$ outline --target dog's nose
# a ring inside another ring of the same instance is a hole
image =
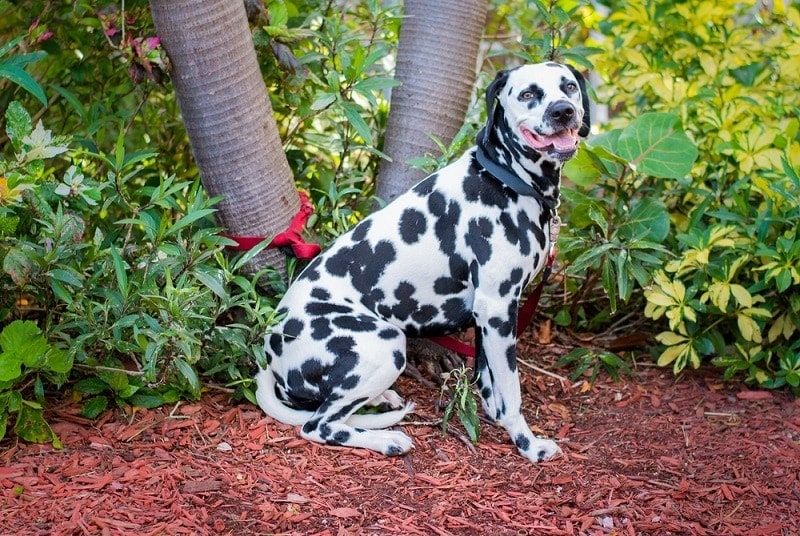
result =
[[[571,103],[564,101],[560,101],[552,104],[549,110],[549,116],[552,121],[558,124],[566,125],[574,119],[576,112],[575,108]]]

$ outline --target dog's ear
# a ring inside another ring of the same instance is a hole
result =
[[[494,118],[497,103],[497,99],[501,90],[505,87],[510,71],[511,70],[500,70],[492,82],[487,88],[485,92],[487,119],[486,124],[482,131],[481,142],[485,140],[490,134],[493,128]]]
[[[578,133],[580,137],[585,137],[589,135],[591,127],[590,112],[590,102],[588,94],[586,81],[583,75],[575,68],[569,65],[566,66],[568,67],[575,77],[580,87],[582,98],[582,104],[584,111],[582,123],[581,127]]]

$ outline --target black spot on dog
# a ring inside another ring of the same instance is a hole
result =
[[[403,454],[403,450],[400,447],[392,445],[387,449],[385,454],[388,456],[398,456],[402,454]]]
[[[369,294],[378,284],[379,280],[387,265],[396,260],[396,251],[394,246],[389,240],[381,240],[375,246],[373,250],[367,242],[362,242],[355,245],[352,252],[353,259],[348,268],[351,281],[354,287],[362,294]]]
[[[505,319],[498,317],[493,317],[489,319],[488,323],[500,336],[507,337],[513,334],[513,323]]]
[[[384,340],[389,340],[397,338],[400,334],[399,330],[392,328],[385,328],[378,332],[378,337]]]
[[[500,182],[489,173],[478,163],[476,158],[473,158],[469,172],[463,183],[463,190],[467,201],[472,202],[478,202],[483,205],[489,207],[497,207],[504,210],[508,205],[509,201],[509,197],[507,193],[503,188]]]
[[[322,261],[322,257],[317,257],[311,261],[302,273],[301,277],[310,281],[317,281],[320,277],[319,267]]]
[[[344,406],[338,411],[330,415],[326,415],[328,419],[333,422],[345,419],[359,407],[366,403],[369,399],[361,397],[354,400]]]
[[[439,192],[433,192],[428,199],[428,206],[430,211],[436,218],[436,222],[434,226],[435,233],[439,242],[440,250],[449,255],[455,253],[456,239],[456,229],[461,213],[461,209],[457,201],[452,200],[448,203],[443,194]]]
[[[410,283],[405,281],[400,283],[394,292],[394,296],[398,300],[396,304],[392,306],[390,311],[391,315],[400,320],[405,321],[416,311],[419,304],[413,297],[417,289]]]
[[[362,220],[354,229],[352,235],[352,240],[355,242],[360,242],[364,240],[372,225],[372,220]]]
[[[319,317],[312,320],[310,324],[312,330],[311,335],[312,339],[319,341],[326,339],[332,334],[332,331],[329,319],[325,317]]]
[[[281,355],[283,348],[283,338],[281,334],[277,333],[272,333],[269,337],[269,344],[270,348],[275,355]]]
[[[375,288],[366,293],[362,295],[361,302],[364,306],[371,310],[378,310],[385,309],[385,306],[378,306],[385,298],[384,292],[382,290]],[[381,313],[382,316],[386,316],[385,314]]]
[[[518,434],[514,439],[514,443],[517,448],[521,451],[526,452],[530,447],[530,440],[522,434]]]
[[[376,328],[376,320],[374,317],[365,315],[360,315],[358,316],[341,316],[334,319],[333,324],[338,327],[353,332],[374,332]]]
[[[294,318],[290,318],[285,321],[283,328],[283,333],[286,337],[291,338],[297,338],[300,334],[304,328],[304,324],[301,320]]]
[[[335,314],[344,314],[352,312],[352,308],[348,306],[333,303],[315,302],[310,302],[306,304],[305,311],[309,316],[325,316]]]
[[[413,321],[420,325],[424,325],[432,321],[438,314],[438,310],[435,306],[427,304],[429,305],[423,305],[418,307],[417,310],[412,313],[411,318]]]
[[[463,280],[445,276],[436,279],[434,283],[434,292],[439,295],[445,295],[456,294],[467,288]]]
[[[331,295],[328,291],[324,289],[319,287],[315,287],[311,293],[311,297],[321,301],[327,301],[331,299]]]
[[[333,438],[327,441],[327,444],[332,445],[342,445],[346,443],[350,438],[351,434],[347,431],[342,430],[334,434]]]
[[[511,344],[506,350],[506,358],[509,370],[513,372],[517,370],[516,344]]]
[[[318,417],[317,419],[313,419],[308,421],[303,425],[302,430],[304,433],[308,434],[314,431],[318,428],[320,420]]]
[[[397,370],[403,370],[405,366],[406,362],[406,358],[403,352],[397,350],[393,352],[394,365]]]
[[[480,279],[479,275],[480,271],[480,266],[477,261],[473,260],[469,267],[470,271],[470,275],[473,288],[479,288],[480,283]]]
[[[403,213],[400,220],[399,226],[401,238],[408,244],[416,243],[427,230],[427,221],[424,213],[418,210],[412,208],[408,208]]]
[[[435,189],[436,183],[438,177],[438,173],[434,173],[425,179],[420,182],[412,188],[412,191],[420,197],[427,197]]]
[[[520,268],[516,268],[511,271],[508,279],[504,280],[501,284],[499,288],[499,293],[501,297],[507,296],[512,289],[522,281],[523,275],[523,270]]]
[[[328,273],[336,276],[343,277],[347,275],[349,271],[351,263],[354,261],[353,248],[347,247],[343,247],[327,259],[325,266]]]
[[[463,299],[457,298],[450,298],[442,304],[442,311],[448,324],[454,326],[461,326],[471,321],[472,317],[472,312],[467,308]]]
[[[491,243],[489,241],[493,232],[493,224],[486,218],[482,217],[477,219],[470,220],[467,233],[465,240],[467,244],[473,252],[476,258],[481,265],[485,264],[491,257],[492,251]]]

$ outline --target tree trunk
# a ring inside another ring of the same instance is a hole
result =
[[[210,195],[225,198],[218,206],[218,220],[231,236],[272,236],[285,230],[300,205],[291,171],[284,153],[266,88],[258,64],[243,2],[234,0],[150,0],[156,30],[171,61],[171,75],[196,163],[204,186]],[[250,265],[251,272],[270,264],[283,274],[285,270],[284,255],[278,250],[264,250]]]
[[[438,153],[438,147],[430,137],[431,133],[448,145],[462,125],[469,105],[476,74],[479,46],[486,20],[487,0],[406,0],[397,56],[396,78],[403,84],[393,91],[383,150],[393,160],[382,162],[377,184],[377,195],[388,203],[423,178],[426,173],[409,167],[406,162],[411,158]]]

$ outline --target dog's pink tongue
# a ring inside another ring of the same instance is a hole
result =
[[[573,149],[576,145],[578,140],[572,131],[566,130],[547,138],[557,150],[566,150]]]
[[[534,148],[540,149],[552,146],[558,150],[567,150],[574,149],[578,142],[577,133],[573,130],[565,130],[550,136],[540,136],[535,134],[531,131],[523,128],[522,133],[529,145]]]

